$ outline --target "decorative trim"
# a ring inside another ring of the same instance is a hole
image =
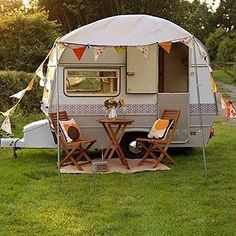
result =
[[[69,114],[67,115],[72,115],[89,116],[102,116],[106,114],[107,110],[103,105],[97,104],[64,104],[59,106],[60,111],[66,110],[65,111]],[[157,115],[157,105],[153,104],[127,104],[126,106],[118,108],[117,111],[118,115]],[[50,109],[49,113],[50,112],[56,112],[57,108],[54,104]]]
[[[69,115],[74,116],[72,115],[89,116],[103,116],[107,113],[107,109],[102,105],[98,104],[64,104],[59,106],[60,111],[61,111],[65,110]],[[157,115],[158,111],[157,104],[127,104],[126,106],[118,108],[117,111],[118,115]],[[201,113],[204,115],[216,115],[217,113],[217,109],[216,104],[212,103],[208,103],[206,104],[201,104]],[[198,104],[189,104],[189,114],[192,115],[198,115]],[[49,113],[52,112],[56,112],[58,106],[54,105],[49,108]]]
[[[201,113],[204,115],[216,115],[217,113],[217,108],[216,104],[212,103],[208,103],[206,104],[201,104]],[[198,108],[198,104],[190,104],[189,107],[189,111],[190,115],[198,115],[199,113]]]

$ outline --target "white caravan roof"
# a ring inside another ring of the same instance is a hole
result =
[[[87,25],[81,27],[65,35],[58,40],[58,42],[65,43],[74,44],[102,46],[131,46],[146,45],[150,44],[177,40],[188,37],[192,36],[190,33],[179,26],[167,20],[157,17],[146,15],[120,15],[103,19]]]

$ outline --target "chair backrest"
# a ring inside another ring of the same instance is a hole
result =
[[[178,122],[181,110],[179,109],[165,109],[163,112],[162,117],[160,118],[165,119],[173,120],[174,121],[165,139],[166,142],[170,143],[174,135]]]
[[[73,119],[70,119],[65,111],[60,111],[59,114],[59,121],[61,122],[59,126],[60,140],[61,142],[66,143],[73,141],[77,141],[82,140],[81,132],[79,126],[75,122]],[[57,133],[57,113],[50,113],[49,116],[51,123],[53,127],[52,127],[55,134]],[[66,123],[62,124],[64,123],[60,121],[65,121]]]
[[[53,127],[55,134],[57,131],[57,114],[56,112],[54,113],[50,113],[49,116],[51,123]],[[59,111],[59,120],[61,121],[65,121],[69,120],[67,113],[64,111]]]

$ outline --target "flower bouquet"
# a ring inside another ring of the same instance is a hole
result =
[[[108,110],[108,115],[109,119],[116,119],[117,117],[117,108],[125,105],[125,101],[124,98],[120,98],[119,101],[117,101],[113,98],[110,98],[104,101],[104,105]]]

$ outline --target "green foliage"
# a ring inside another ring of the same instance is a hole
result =
[[[39,0],[39,6],[44,8],[49,11],[49,16],[51,20],[57,20],[62,26],[64,31],[68,32],[78,27],[95,21],[104,18],[116,15],[127,14],[146,14],[160,17],[171,21],[184,27],[192,33],[196,35],[200,40],[204,39],[208,33],[208,30],[211,29],[209,22],[212,17],[213,13],[209,11],[208,7],[205,3],[201,3],[199,0],[195,0],[191,3],[187,1],[177,0],[131,0],[127,1],[121,0],[112,0],[108,1],[102,0],[82,0],[78,1],[74,0]]]
[[[46,14],[41,12],[41,13],[28,14],[24,14],[20,13],[9,16],[0,16],[0,59],[1,63],[0,66],[0,70],[11,70],[26,71],[31,72],[35,71],[45,57],[52,45],[55,40],[59,35],[58,30],[58,26],[53,22],[48,21]]]
[[[188,1],[184,1],[181,3],[181,7],[179,11],[181,16],[178,21],[175,22],[177,23],[184,28],[194,35],[200,40],[204,42],[209,33],[212,29],[212,24],[213,14],[210,10],[205,2],[201,3],[199,0],[195,0],[191,3]],[[180,15],[177,12],[176,15]]]
[[[10,71],[0,71],[0,92],[1,90],[0,99],[0,112],[4,112],[11,108],[18,100],[15,98],[8,98],[12,95],[26,88],[31,79],[33,78],[34,74],[24,72]],[[40,111],[40,103],[43,91],[42,92],[42,87],[40,87],[38,82],[36,78],[32,91],[27,91],[23,98],[22,99],[15,114],[20,114],[18,113],[25,114],[36,113]]]
[[[235,235],[236,213],[235,209],[236,175],[236,127],[225,125],[219,122],[215,126],[216,136],[210,141],[206,151],[209,182],[204,182],[204,169],[201,149],[197,148],[181,154],[173,154],[178,164],[171,167],[170,171],[147,172],[135,174],[61,174],[61,191],[58,187],[58,176],[56,170],[57,155],[55,150],[19,150],[17,159],[12,159],[12,149],[0,149],[0,200],[0,221],[1,235],[35,235],[60,236],[68,235],[72,236],[105,235],[182,235]],[[20,118],[19,123],[23,124]]]
[[[217,56],[218,50],[219,45],[222,40],[226,34],[226,31],[222,28],[218,28],[214,33],[210,34],[206,41],[206,46],[208,50],[211,60],[215,60]]]
[[[23,10],[23,6],[22,1],[12,0],[0,0],[0,15],[11,15],[17,12],[19,12]]]
[[[214,13],[214,18],[215,26],[219,27],[219,26],[223,28],[228,31],[231,31],[236,29],[236,1],[234,0],[221,0],[220,3],[220,4],[215,14]]]
[[[232,35],[231,33],[232,37],[225,37],[220,43],[218,50],[217,56],[217,60],[220,61],[231,62],[236,61],[236,32],[235,32],[233,37],[233,33]]]

